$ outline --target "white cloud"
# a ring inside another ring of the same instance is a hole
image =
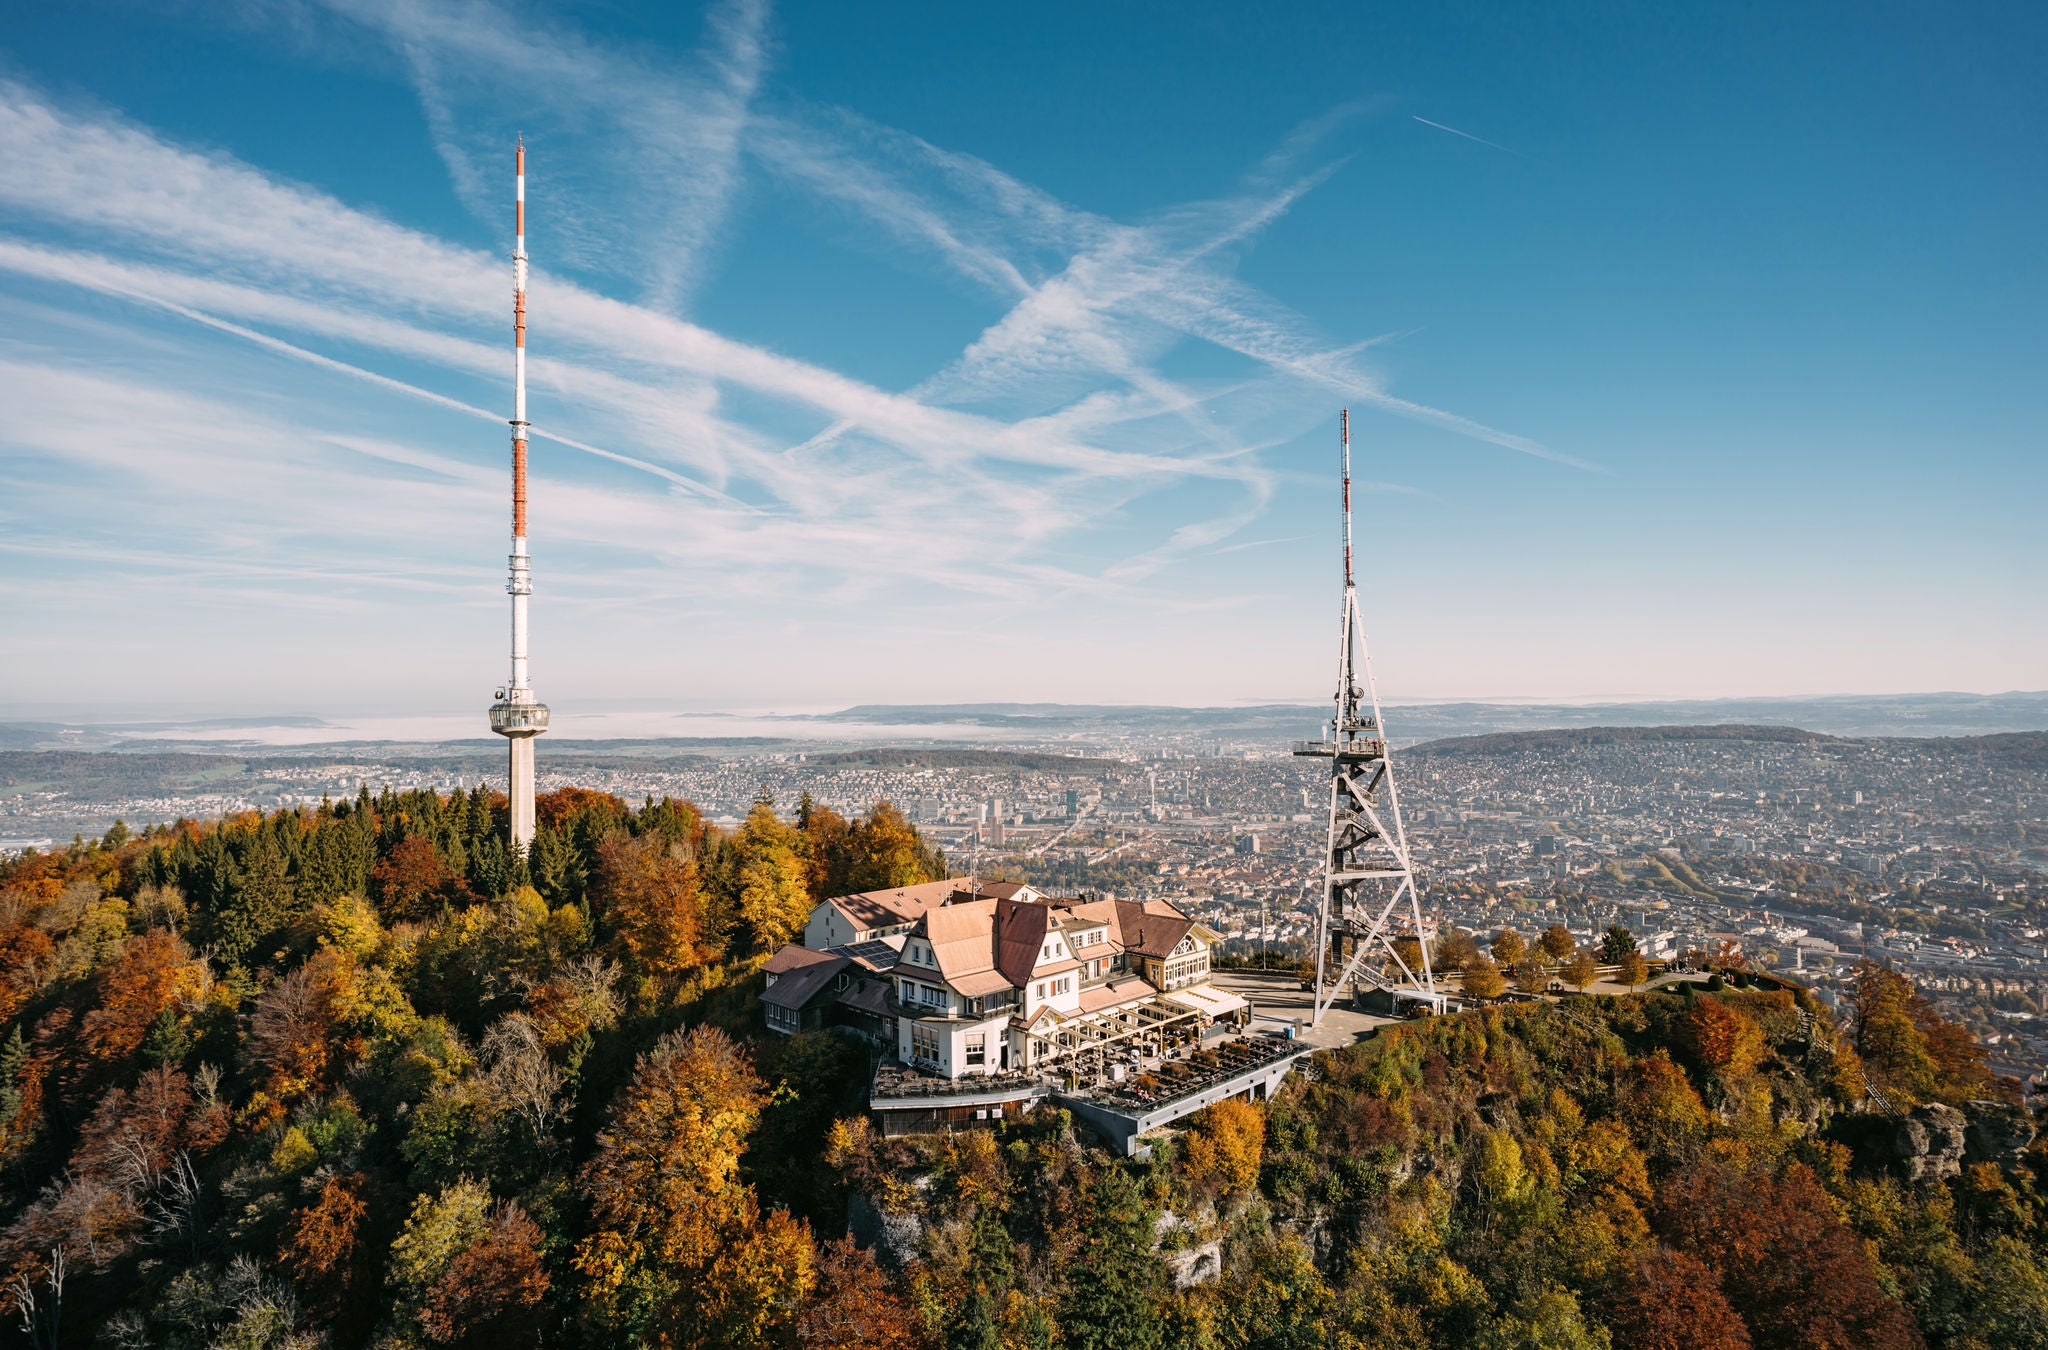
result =
[[[1233,275],[1235,253],[1321,181],[1329,166],[1300,168],[1322,129],[1304,128],[1230,195],[1123,224],[1070,206],[984,162],[836,111],[757,107],[768,60],[766,7],[744,0],[715,7],[702,51],[680,66],[520,22],[483,3],[323,0],[401,55],[458,192],[478,216],[509,235],[508,80],[529,117],[531,235],[565,246],[529,287],[536,441],[574,454],[537,456],[536,540],[561,551],[544,587],[639,611],[790,593],[886,600],[903,623],[964,598],[1028,607],[1066,596],[1170,609],[1209,604],[1159,582],[1175,560],[1214,552],[1266,512],[1279,478],[1265,463],[1278,410],[1308,387],[1339,391],[1510,448],[1548,456],[1545,447],[1386,394],[1357,357]],[[149,583],[182,576],[245,592],[332,582],[336,570],[289,559],[343,555],[393,561],[345,573],[348,605],[362,586],[468,586],[489,573],[502,513],[509,276],[504,258],[408,227],[225,155],[176,145],[115,115],[61,107],[21,84],[0,84],[0,134],[11,168],[0,180],[0,270],[18,294],[100,296],[98,350],[121,352],[122,370],[93,370],[61,344],[0,363],[0,451],[51,524],[8,541],[52,566],[87,555]],[[998,309],[974,343],[912,390],[892,390],[719,333],[685,315],[689,294],[715,260],[748,164],[812,195],[901,258],[925,259]],[[152,525],[119,549],[59,535],[94,528],[66,497],[82,474],[113,476],[133,512],[171,503],[196,546]],[[1168,354],[1191,338],[1244,358],[1237,377],[1192,382],[1163,373]],[[634,284],[630,301],[569,277],[617,256]],[[435,410],[434,431],[393,436],[394,407]],[[551,140],[608,146],[604,154],[549,153]],[[166,332],[206,355],[203,364],[164,351]]]

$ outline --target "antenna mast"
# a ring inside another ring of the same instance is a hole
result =
[[[512,454],[512,522],[507,591],[511,597],[510,681],[489,712],[493,731],[509,739],[509,843],[523,856],[535,833],[534,737],[548,730],[549,708],[536,700],[529,682],[527,612],[532,586],[527,540],[527,467],[528,449],[525,382],[526,288],[528,261],[525,245],[525,183],[523,136],[515,152],[515,245],[512,255],[514,279],[514,407],[510,421]]]
[[[1338,677],[1334,714],[1323,740],[1295,744],[1295,755],[1331,760],[1332,778],[1325,878],[1317,925],[1316,976],[1313,1024],[1319,1026],[1330,1003],[1347,989],[1367,984],[1383,995],[1391,1011],[1404,1014],[1417,1004],[1440,1013],[1447,1001],[1434,982],[1415,881],[1384,736],[1381,710],[1363,637],[1354,565],[1348,408],[1340,415],[1341,446],[1343,589]],[[1402,938],[1414,938],[1421,957],[1412,963],[1396,947]]]

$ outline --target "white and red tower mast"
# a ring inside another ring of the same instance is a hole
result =
[[[534,738],[548,729],[549,709],[534,697],[528,674],[528,602],[532,587],[527,541],[527,432],[525,384],[526,283],[528,266],[524,231],[525,194],[523,137],[516,150],[515,245],[513,252],[515,337],[513,417],[510,421],[512,442],[512,537],[507,590],[511,597],[511,680],[489,712],[493,731],[509,739],[509,837],[512,847],[523,855],[535,832]]]

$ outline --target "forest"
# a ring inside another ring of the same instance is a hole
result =
[[[1665,1349],[2048,1346],[2048,1275],[2038,1177],[2048,1160],[2015,1084],[1989,1075],[1974,1044],[1895,974],[1869,966],[1842,1027],[1797,990],[1741,977],[1620,997],[1514,1004],[1410,1023],[1308,1061],[1271,1103],[1220,1102],[1138,1160],[1112,1159],[1050,1106],[996,1129],[913,1139],[879,1137],[862,1112],[870,1064],[864,1045],[827,1032],[775,1038],[760,1031],[760,964],[800,929],[815,898],[944,877],[946,861],[886,802],[850,819],[805,800],[783,816],[769,800],[723,831],[689,805],[564,789],[541,798],[539,836],[525,859],[506,849],[501,796],[389,791],[297,810],[112,832],[0,866],[0,1268],[7,1335],[35,1347],[888,1347],[892,1350],[1206,1350],[1344,1346]]]

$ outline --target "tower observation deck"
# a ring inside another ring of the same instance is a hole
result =
[[[515,246],[513,253],[515,330],[514,413],[510,421],[512,441],[512,523],[507,590],[511,598],[511,677],[488,713],[492,731],[509,739],[509,842],[522,856],[533,839],[535,828],[534,738],[548,730],[549,709],[536,698],[529,682],[527,612],[532,586],[527,540],[527,423],[525,403],[525,350],[527,258],[524,227],[524,141],[516,149]]]

